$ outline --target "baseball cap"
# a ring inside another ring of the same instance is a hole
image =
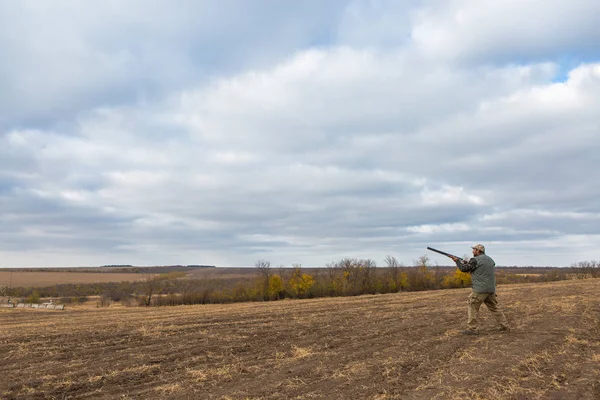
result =
[[[474,246],[472,246],[472,249],[476,249],[483,253],[485,253],[485,247],[481,244],[477,244]]]

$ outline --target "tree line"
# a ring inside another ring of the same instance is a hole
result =
[[[13,288],[4,290],[6,295],[18,298],[26,302],[40,302],[42,298],[54,298],[65,304],[84,302],[91,296],[99,296],[98,306],[107,306],[114,302],[129,306],[152,306],[240,302],[249,301],[272,301],[286,299],[347,296],[470,287],[471,276],[456,269],[432,266],[427,256],[422,256],[410,266],[405,266],[394,257],[386,256],[383,267],[377,267],[375,261],[368,259],[346,258],[327,264],[325,268],[304,268],[299,264],[293,264],[291,268],[275,267],[267,260],[259,260],[254,263],[255,274],[247,278],[223,279],[191,279],[183,272],[174,272],[145,275],[143,280],[132,282],[79,284],[65,284],[42,288]],[[504,273],[500,268],[497,275],[497,284],[553,281],[569,279],[600,278],[600,263],[593,261],[584,261],[574,264],[569,268],[552,269],[538,275],[532,274]]]

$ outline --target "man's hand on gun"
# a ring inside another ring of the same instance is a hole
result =
[[[457,267],[459,263],[464,265],[468,263],[463,259],[452,255],[448,257],[451,258],[457,265]]]

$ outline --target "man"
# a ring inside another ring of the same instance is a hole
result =
[[[470,273],[472,280],[472,292],[469,297],[468,318],[468,329],[462,333],[467,334],[477,334],[478,315],[479,309],[482,303],[486,305],[499,324],[502,331],[508,331],[509,328],[507,320],[503,312],[499,309],[496,298],[495,262],[492,258],[485,254],[485,246],[478,244],[472,247],[473,251],[473,257],[468,262],[455,257],[451,257],[462,272]]]

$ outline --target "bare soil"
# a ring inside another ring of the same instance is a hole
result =
[[[275,302],[153,308],[68,309],[63,311],[16,309],[0,309],[0,398],[10,399],[307,399],[600,399],[600,279],[539,284],[508,285],[498,287],[498,299],[513,328],[508,334],[499,332],[489,312],[482,307],[479,336],[461,335],[466,323],[467,289],[326,299],[281,301]]]

